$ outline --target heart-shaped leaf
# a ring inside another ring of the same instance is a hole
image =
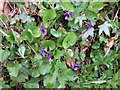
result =
[[[8,64],[7,68],[10,75],[16,77],[17,77],[19,72],[20,67],[20,63],[19,65],[18,61],[13,62],[15,63]]]
[[[50,40],[46,40],[42,42],[41,47],[48,48],[51,50],[53,50],[55,47],[55,45],[54,41]]]
[[[51,29],[51,31],[50,31],[52,35],[56,37],[60,37],[62,34],[62,32],[60,31],[56,31],[55,29]]]
[[[77,37],[75,33],[71,32],[69,33],[68,33],[66,37],[64,39],[62,44],[64,48],[67,48],[74,45],[76,43],[76,39]]]

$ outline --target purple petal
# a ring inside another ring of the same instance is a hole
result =
[[[74,16],[74,13],[70,13],[68,14]]]
[[[52,55],[50,55],[49,54],[48,59],[51,59]]]
[[[74,70],[78,70],[78,69],[77,65],[81,65],[80,64],[76,64],[78,63],[74,64],[74,66],[72,67]]]
[[[41,28],[40,29],[40,30],[49,29],[47,27],[43,27]]]
[[[69,15],[69,12],[65,12],[67,13],[64,13],[64,15]]]
[[[44,49],[40,52],[44,57],[48,52],[49,54],[49,51],[45,51]]]
[[[43,35],[47,34],[48,33],[44,30],[41,30]]]
[[[70,16],[66,16],[65,18],[66,20],[70,20]]]

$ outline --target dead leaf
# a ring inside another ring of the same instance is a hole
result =
[[[106,46],[109,48],[104,48],[104,49],[106,52],[107,53],[103,56],[106,57],[109,52],[111,47],[115,44],[114,40],[118,39],[116,37],[112,37],[109,41],[108,39]]]
[[[86,50],[89,48],[86,46],[82,46],[82,48],[81,49],[83,54],[86,54]]]
[[[69,67],[73,67],[75,63],[75,59],[68,59],[70,60],[66,60],[66,62]]]

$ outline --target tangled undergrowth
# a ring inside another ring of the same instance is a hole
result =
[[[48,0],[41,2],[4,2],[3,7],[0,12],[0,71],[1,69],[0,76],[0,88],[15,88],[13,89],[20,88],[120,88],[120,80],[118,76],[120,72],[119,68],[120,52],[120,38],[119,19],[118,15],[119,11],[119,2],[94,2],[94,0],[90,2],[78,2],[74,1],[68,2],[61,1],[55,2],[51,2]]]

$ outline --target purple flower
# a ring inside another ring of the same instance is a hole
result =
[[[81,65],[79,64],[75,63],[77,64],[75,64],[71,67],[75,70],[79,70],[78,69],[77,65]]]
[[[64,13],[65,17],[66,20],[70,20],[70,15],[73,16],[74,16],[74,13],[71,13],[68,12]]]
[[[42,47],[42,51],[40,52],[44,57],[48,52],[49,54],[49,51],[45,51],[44,48],[45,47]]]
[[[87,22],[88,27],[89,29],[93,27],[92,23],[91,22]],[[96,23],[93,24],[96,25]]]
[[[52,55],[49,55],[48,58],[48,60],[51,59]]]
[[[49,29],[46,27],[42,27],[44,26],[40,25],[40,30],[41,30],[43,35],[47,34],[47,32],[43,29]]]

